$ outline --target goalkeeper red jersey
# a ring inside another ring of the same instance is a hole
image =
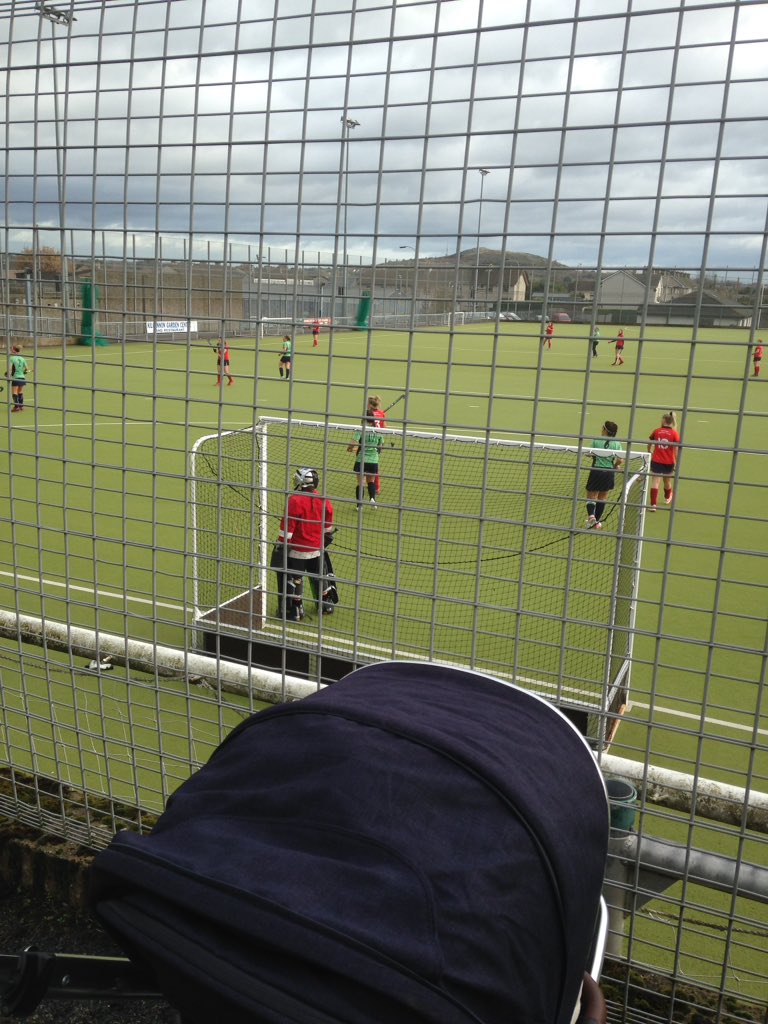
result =
[[[323,547],[324,535],[331,530],[333,523],[333,508],[330,501],[321,497],[317,492],[298,491],[291,494],[288,500],[287,515],[280,522],[279,541],[288,543],[291,552],[300,556],[320,552]]]

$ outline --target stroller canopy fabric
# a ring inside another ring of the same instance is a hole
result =
[[[426,664],[387,663],[366,667],[308,698],[256,714],[234,730],[204,767],[178,789],[150,836],[122,832],[96,860],[92,874],[94,910],[134,961],[152,972],[162,990],[188,1021],[420,1024],[569,1024],[576,1003],[598,911],[608,839],[608,807],[602,779],[585,741],[557,710],[524,691],[471,671]]]

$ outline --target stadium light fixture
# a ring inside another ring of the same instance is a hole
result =
[[[38,2],[35,7],[42,17],[55,24],[68,25],[77,20],[72,11],[65,11],[42,2]]]

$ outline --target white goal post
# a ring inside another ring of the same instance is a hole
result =
[[[584,484],[591,460],[587,446],[532,444],[495,438],[387,429],[381,462],[382,490],[375,520],[355,502],[349,445],[356,425],[264,417],[252,428],[207,435],[196,442],[190,456],[192,586],[195,620],[235,634],[257,630],[261,639],[285,640],[285,623],[274,618],[269,558],[297,465],[317,467],[323,493],[332,500],[339,529],[332,553],[342,599],[333,618],[321,621],[311,613],[290,638],[299,647],[319,647],[361,662],[397,657],[466,665],[514,680],[562,704],[589,709],[592,739],[605,727],[605,717],[620,713],[628,691],[648,462],[646,453],[629,451],[604,517],[605,529],[599,534],[583,529]]]

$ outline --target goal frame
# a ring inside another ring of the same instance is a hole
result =
[[[620,457],[635,461],[640,468],[622,475],[620,496],[616,502],[619,517],[613,555],[610,619],[606,624],[608,643],[604,654],[600,705],[562,694],[561,689],[545,681],[497,671],[500,679],[521,685],[539,693],[553,691],[550,698],[574,708],[582,708],[593,719],[585,733],[601,750],[610,741],[612,730],[611,721],[622,713],[629,700],[635,624],[637,611],[649,457],[647,452],[628,449],[615,452]],[[328,435],[341,434],[348,436],[357,424],[265,416],[258,419],[251,427],[210,433],[199,438],[191,448],[189,485],[192,582],[192,611],[196,632],[210,627],[212,617],[219,631],[247,638],[250,627],[234,624],[219,624],[211,614],[224,605],[205,608],[201,601],[196,540],[199,527],[198,517],[196,460],[202,445],[238,434],[259,437],[259,455],[253,476],[254,486],[266,495],[269,490],[270,428],[288,426],[288,430],[317,429],[326,449]],[[592,452],[587,444],[571,445],[521,441],[502,438],[390,427],[379,429],[384,436],[459,445],[508,448],[531,453],[531,449],[562,454],[573,458],[575,466]],[[332,658],[352,657],[344,641],[311,628],[289,628],[266,627],[262,638],[312,652],[324,651]],[[269,556],[274,540],[269,534],[269,515],[264,499],[256,516],[259,532],[258,543],[250,546],[259,559],[254,578],[263,595],[268,594]],[[627,535],[634,544],[630,593],[620,593],[619,576],[622,566],[621,545]],[[639,503],[637,533],[624,534],[628,494],[639,482],[641,499]],[[356,643],[354,647],[354,664],[364,664],[391,657],[392,651],[374,652],[372,644]],[[625,650],[619,655],[615,652],[619,601],[626,601],[628,610],[621,632],[626,634]],[[401,652],[405,658],[473,668],[472,657],[467,662],[422,655],[410,650]],[[621,665],[612,679],[612,666],[615,656],[621,657]],[[327,466],[319,462],[317,468],[324,477]],[[291,478],[290,467],[285,467],[286,484]],[[232,600],[246,597],[247,590]]]

